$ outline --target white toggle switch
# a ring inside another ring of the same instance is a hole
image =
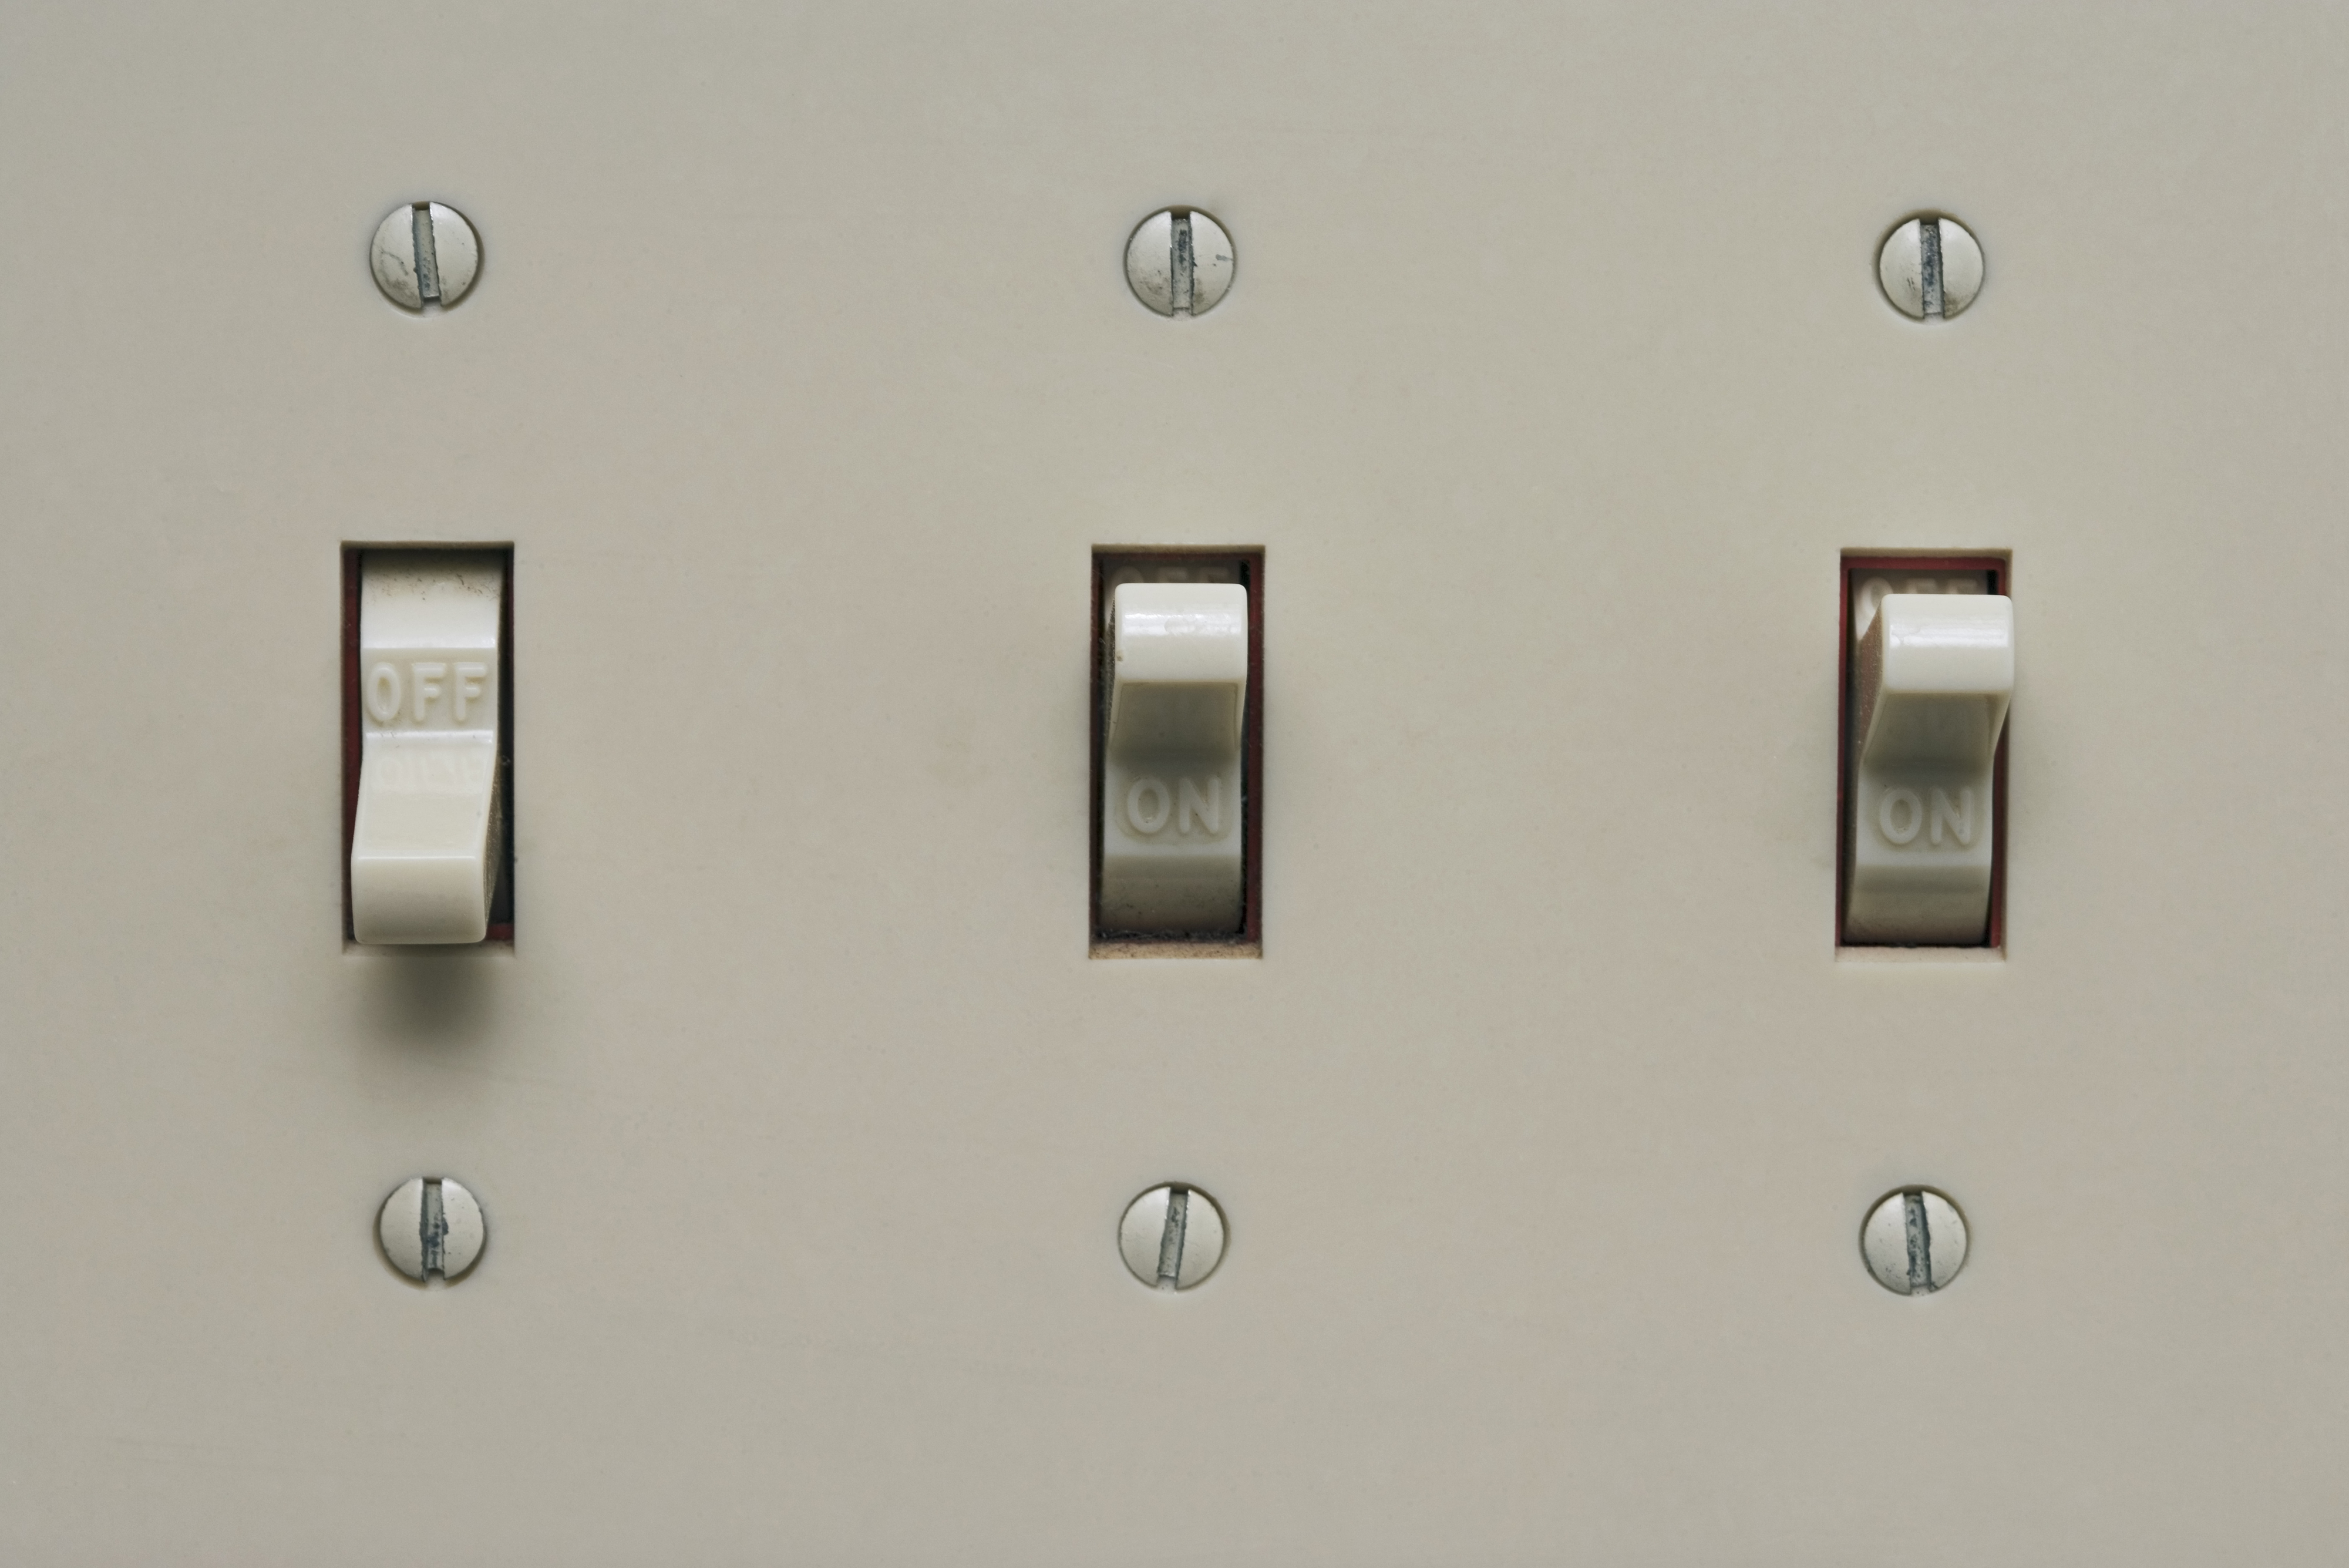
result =
[[[1992,877],[1994,763],[2013,685],[2014,654],[2012,600],[1994,595],[1889,594],[1881,597],[1856,651],[1851,852],[1845,940],[1871,944],[1974,945],[1985,940]]]
[[[1242,740],[1248,660],[1247,589],[1229,584],[1125,583],[1114,589],[1110,615],[1111,696],[1104,752],[1100,918],[1104,929],[1153,933],[1226,934],[1239,930],[1243,918]]]
[[[350,867],[353,931],[357,941],[371,944],[469,943],[483,940],[502,849],[502,805],[499,774],[501,611],[505,565],[502,556],[483,552],[374,551],[360,561],[358,700],[363,728],[362,760]]]

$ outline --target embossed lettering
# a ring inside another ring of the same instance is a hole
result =
[[[482,694],[488,672],[487,664],[476,662],[459,662],[454,669],[453,709],[455,721],[461,723],[466,720],[469,702],[479,699]]]
[[[1897,585],[1885,576],[1872,576],[1857,585],[1851,620],[1855,642],[1864,638],[1873,621],[1883,596],[1892,593],[1920,594],[1978,595],[1986,591],[1978,579],[1958,576],[1943,579],[1912,576]]]
[[[1203,796],[1196,782],[1188,776],[1180,777],[1177,786],[1178,812],[1177,823],[1178,833],[1187,835],[1193,832],[1195,816],[1205,824],[1206,832],[1211,835],[1221,835],[1220,776],[1211,774],[1206,781],[1206,791]]]
[[[388,662],[378,662],[369,671],[365,692],[367,711],[378,723],[388,725],[398,717],[403,695],[401,680],[395,666]]]
[[[1128,791],[1125,805],[1128,819],[1136,830],[1144,835],[1154,834],[1164,827],[1173,810],[1173,803],[1165,784],[1155,778],[1144,777],[1136,780]]]
[[[1895,787],[1885,792],[1879,802],[1878,826],[1883,836],[1895,846],[1905,846],[1915,840],[1925,823],[1925,807],[1915,791],[1905,787]],[[1905,822],[1896,826],[1896,818],[1905,812]]]
[[[414,661],[409,665],[413,696],[413,720],[419,724],[425,721],[431,706],[442,694],[441,681],[449,672],[447,663],[440,661]]]
[[[375,787],[388,794],[434,795],[477,795],[489,778],[492,765],[489,755],[469,749],[459,753],[439,746],[400,747],[382,754],[374,765]]]
[[[1970,847],[1972,838],[1973,791],[1969,787],[1961,787],[1959,792],[1959,805],[1953,808],[1947,792],[1938,787],[1930,792],[1930,830],[1929,835],[1930,844],[1939,847],[1943,842],[1943,830],[1945,823],[1951,828],[1959,846]]]

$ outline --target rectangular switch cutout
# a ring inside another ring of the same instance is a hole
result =
[[[1935,953],[1995,958],[2003,948],[2007,829],[2008,728],[2001,723],[1990,772],[1990,864],[1986,918],[1980,937],[1972,941],[1898,940],[1854,929],[1853,890],[1856,839],[1866,829],[1854,810],[1864,737],[1854,732],[1861,719],[1862,641],[1882,597],[1891,593],[2011,597],[2012,558],[2003,553],[1855,551],[1843,555],[1840,576],[1838,770],[1837,798],[1838,848],[1837,928],[1838,949],[1857,956]],[[1943,801],[1930,791],[1910,792],[1901,800],[1877,803],[1890,815],[1889,832],[1920,838],[1928,828],[1957,844],[1971,801]]]
[[[1260,957],[1261,929],[1264,551],[1259,547],[1168,548],[1097,547],[1092,561],[1090,870],[1091,951],[1093,957]],[[1162,780],[1141,774],[1111,755],[1115,645],[1111,618],[1118,588],[1128,584],[1236,586],[1246,593],[1245,686],[1239,718],[1237,800],[1225,801],[1220,778],[1169,775]],[[1119,919],[1116,906],[1104,909],[1105,805],[1140,812],[1137,823],[1171,845],[1185,835],[1225,831],[1226,811],[1240,839],[1236,914],[1205,920],[1213,929],[1137,929]],[[1112,774],[1125,784],[1119,802],[1107,801],[1105,785]]]
[[[346,942],[356,943],[351,882],[352,860],[363,766],[365,729],[361,634],[362,574],[366,559],[402,554],[466,552],[500,557],[503,565],[499,616],[498,721],[496,770],[503,819],[497,854],[496,880],[490,902],[486,942],[512,944],[514,934],[514,796],[512,785],[513,681],[514,648],[512,639],[513,559],[511,545],[474,544],[383,545],[347,543],[342,551],[342,833],[343,933]]]

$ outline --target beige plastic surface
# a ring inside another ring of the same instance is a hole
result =
[[[2337,1564],[2349,1534],[2347,819],[2349,324],[2335,296],[2349,36],[2331,5],[1247,5],[272,6],[18,4],[0,11],[0,1562],[62,1563],[1692,1564]],[[1263,959],[1216,963],[1088,959],[1088,572],[1096,544],[1244,542],[1269,552]],[[2013,549],[2030,627],[2014,700],[2003,961],[1836,960],[1837,559],[1845,548]],[[459,953],[347,953],[340,934],[339,546],[346,541],[513,541],[518,946]],[[1120,258],[1135,223],[1176,202],[1214,211],[1247,262],[1212,315],[1169,323],[1134,300]],[[461,1286],[417,1291],[374,1244],[383,1194],[421,1171],[462,1172],[497,1241]],[[416,198],[465,212],[489,259],[460,310],[404,314],[368,275],[374,225]],[[1875,281],[1881,235],[1920,209],[1961,215],[1985,247],[1989,284],[1961,320],[1909,323]],[[1921,1300],[1879,1289],[1857,1246],[1870,1203],[1924,1183],[1965,1209],[1965,1273]],[[1123,1206],[1164,1180],[1213,1191],[1232,1241],[1198,1290],[1153,1293],[1119,1258]]]

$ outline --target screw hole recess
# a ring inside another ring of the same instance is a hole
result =
[[[1143,1283],[1164,1292],[1187,1291],[1205,1281],[1219,1264],[1226,1247],[1226,1226],[1220,1208],[1205,1193],[1183,1184],[1162,1184],[1141,1194],[1128,1206],[1120,1226],[1120,1252],[1131,1272]]]
[[[1232,283],[1236,258],[1229,234],[1211,215],[1189,207],[1170,207],[1146,217],[1131,234],[1126,254],[1126,273],[1132,291],[1142,304],[1161,317],[1187,317],[1205,314],[1222,299]]]
[[[481,254],[478,233],[461,213],[440,202],[419,202],[395,208],[379,224],[370,247],[370,264],[374,277],[386,298],[407,311],[421,313],[430,305],[446,310],[468,294],[478,275]]]
[[[1890,1192],[1873,1204],[1861,1230],[1860,1244],[1864,1262],[1878,1284],[1896,1294],[1910,1296],[1929,1295],[1947,1287],[1964,1267],[1971,1241],[1964,1216],[1946,1195],[1930,1189],[1913,1186]]]
[[[378,1239],[385,1258],[401,1275],[421,1285],[437,1277],[448,1284],[462,1279],[477,1263],[486,1242],[485,1220],[479,1201],[465,1186],[450,1179],[417,1177],[403,1183],[388,1197],[378,1215]]]
[[[1888,301],[1904,316],[1918,321],[1941,321],[1956,317],[1976,299],[1984,279],[1984,257],[1973,233],[1956,219],[1935,213],[1920,213],[1904,220],[1887,235],[1880,245],[1878,271],[1879,284]]]

